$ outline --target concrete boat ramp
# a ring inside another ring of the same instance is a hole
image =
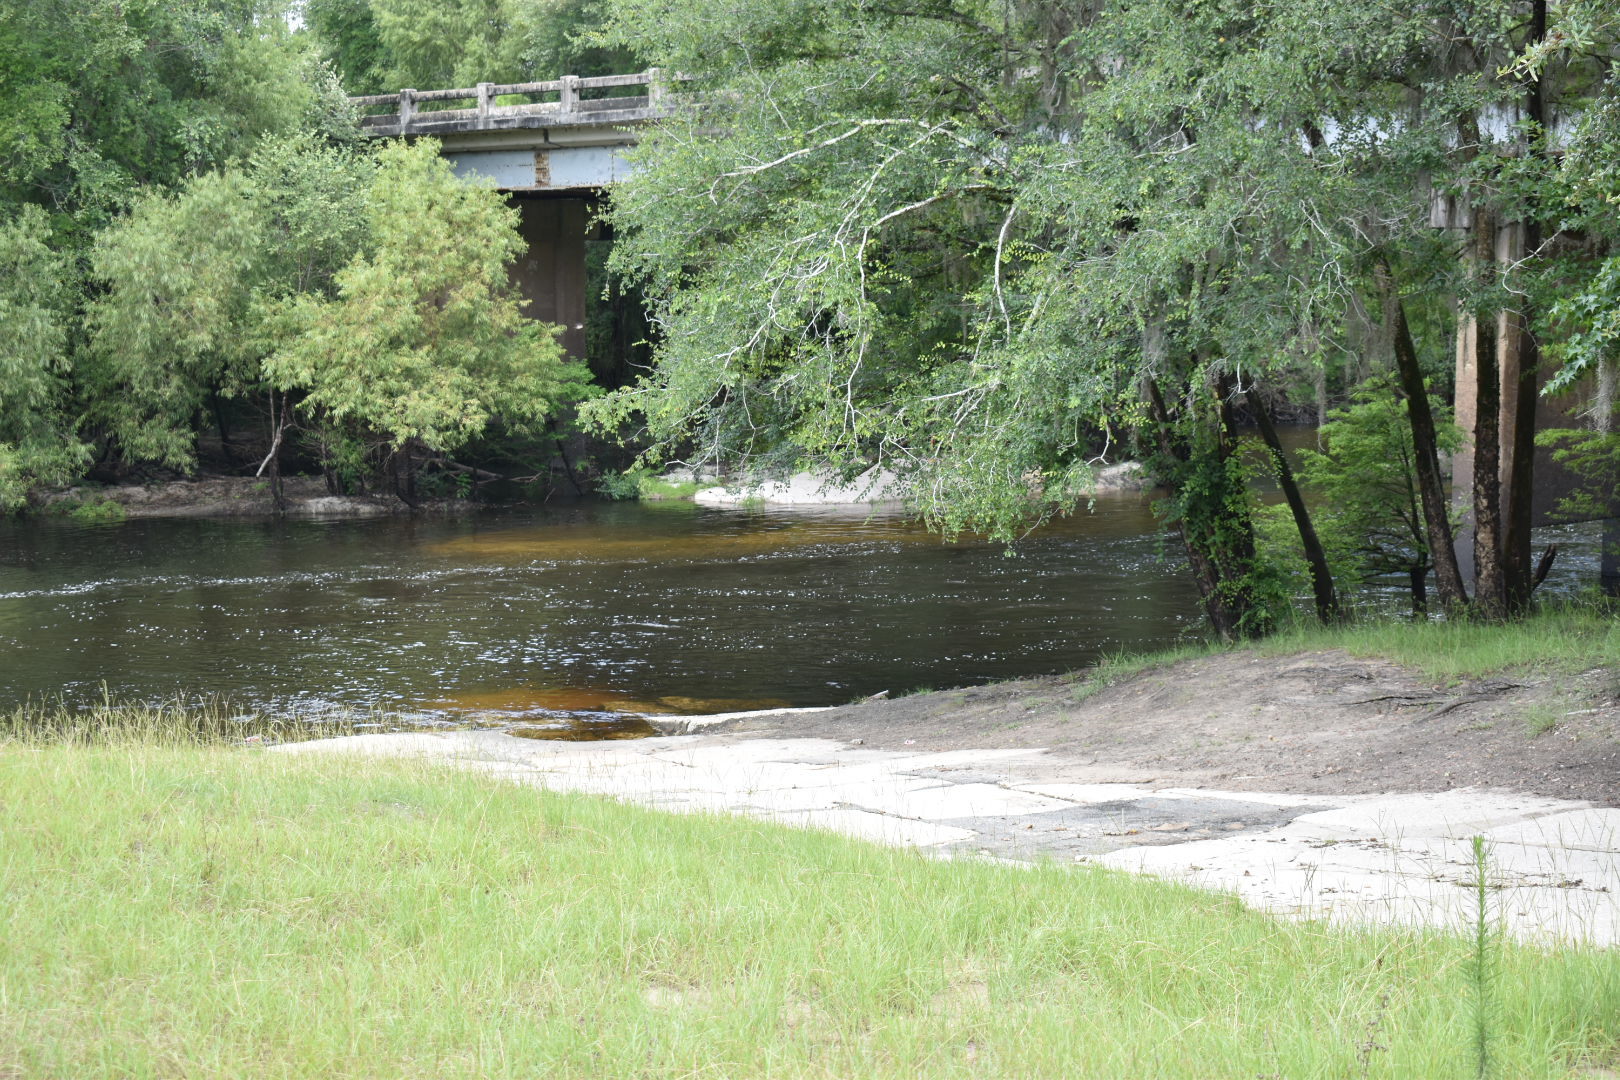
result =
[[[447,731],[363,735],[276,747],[287,753],[331,752],[427,758],[554,790],[596,793],[666,810],[739,813],[938,853],[1023,861],[1044,859],[1119,868],[1234,892],[1250,905],[1279,915],[1344,922],[1465,928],[1475,915],[1473,836],[1488,842],[1491,916],[1508,934],[1526,940],[1612,946],[1620,941],[1620,809],[1534,796],[1464,789],[1435,793],[1342,796],[1228,791],[1096,780],[1107,773],[1077,762],[1072,767],[1036,748],[908,753],[822,739],[703,734],[603,742],[536,741],[496,731]]]

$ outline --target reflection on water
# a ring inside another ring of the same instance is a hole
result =
[[[628,714],[590,716],[570,716],[549,724],[534,726],[519,726],[507,728],[507,733],[520,738],[554,741],[591,741],[636,739],[656,736],[660,733],[644,717]]]
[[[767,519],[746,530],[691,529],[692,516],[671,517],[666,514],[653,517],[643,528],[625,536],[622,525],[594,523],[561,528],[552,523],[532,523],[520,527],[500,528],[426,545],[425,553],[455,561],[508,563],[592,561],[705,560],[774,555],[814,546],[845,547],[876,541],[892,544],[939,542],[921,527],[891,517],[871,520],[858,517],[805,516],[800,519]]]
[[[0,522],[0,705],[41,697],[95,698],[162,699],[178,693],[224,695],[246,708],[307,712],[369,707],[507,722],[608,712],[697,713],[764,707],[836,704],[879,691],[968,683],[1079,666],[1105,651],[1144,648],[1174,639],[1196,616],[1195,599],[1177,563],[1164,561],[1144,502],[1123,497],[1029,537],[1009,557],[1002,545],[975,541],[949,545],[899,518],[592,503],[443,520],[293,522],[146,520],[99,526],[56,520]]]
[[[898,518],[704,509],[689,505],[581,504],[443,520],[292,522],[145,520],[98,526],[59,520],[0,522],[0,705],[55,697],[160,700],[179,694],[227,697],[242,708],[306,713],[369,708],[533,727],[613,714],[701,713],[763,707],[837,704],[880,691],[958,685],[1081,666],[1106,652],[1161,646],[1197,624],[1197,602],[1179,558],[1167,557],[1143,500],[1123,496],[1029,536],[1010,557],[1001,545],[975,541],[948,545]],[[1582,565],[1561,558],[1557,575]]]
[[[612,689],[572,687],[512,687],[493,690],[477,690],[422,704],[421,711],[429,717],[502,728],[519,737],[571,741],[642,738],[658,734],[645,716],[710,714],[785,707],[788,703],[774,699],[702,699],[678,695],[650,697]]]
[[[545,737],[531,732],[541,730],[570,729],[571,725],[583,724],[586,730],[596,730],[624,719],[664,715],[701,715],[789,707],[786,701],[766,698],[703,699],[680,695],[642,696],[613,689],[569,687],[551,688],[515,687],[496,690],[479,690],[421,704],[426,713],[483,724],[539,723],[540,727],[522,729],[528,737]],[[646,733],[654,730],[647,724],[625,728]]]

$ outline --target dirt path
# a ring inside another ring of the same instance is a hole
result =
[[[745,718],[703,730],[825,738],[880,749],[927,750],[1047,748],[1024,769],[1088,781],[1196,785],[1232,790],[1343,794],[1438,792],[1466,786],[1620,805],[1620,658],[1594,658],[1592,669],[1570,676],[1534,674],[1438,685],[1390,662],[1358,659],[1337,651],[1277,657],[1238,652],[1176,662],[1096,690],[1081,673],[875,701],[825,711]]]

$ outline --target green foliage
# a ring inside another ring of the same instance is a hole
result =
[[[452,451],[499,418],[511,433],[527,433],[583,390],[580,368],[563,362],[553,329],[524,318],[505,269],[519,249],[515,215],[496,192],[459,182],[432,142],[388,147],[375,156],[306,136],[267,142],[242,165],[194,177],[175,195],[150,194],[98,244],[94,269],[107,288],[91,307],[94,349],[87,380],[95,392],[92,415],[128,458],[187,468],[194,462],[196,417],[211,395],[264,400],[274,430],[287,426],[291,407],[308,421],[307,440],[334,475],[363,476],[375,445],[399,449],[412,441],[430,451]]]
[[[1153,380],[1175,414],[1213,377],[1299,386],[1346,352],[1358,380],[1390,350],[1386,315],[1365,312],[1374,266],[1394,268],[1392,303],[1410,301],[1421,354],[1438,361],[1449,352],[1451,304],[1481,311],[1546,287],[1540,257],[1469,278],[1448,233],[1428,227],[1428,194],[1463,197],[1511,220],[1542,204],[1554,165],[1538,154],[1507,166],[1521,135],[1489,122],[1526,94],[1513,67],[1528,46],[1519,2],[1369,9],[1355,0],[1278,4],[1149,2],[1086,8],[1054,3],[988,5],[962,0],[902,9],[811,0],[667,3],[607,0],[604,41],[632,49],[643,61],[700,75],[702,98],[641,145],[642,169],[614,193],[615,271],[647,294],[662,331],[651,373],[586,410],[602,431],[643,430],[657,452],[698,444],[706,457],[744,466],[770,454],[845,473],[879,460],[908,480],[915,510],[945,532],[974,527],[1002,537],[1075,506],[1093,462],[1142,425],[1141,386]],[[1550,68],[1545,88],[1555,109],[1614,92],[1583,65]],[[1208,500],[1213,518],[1241,511],[1216,471],[1195,470],[1189,509]],[[1607,28],[1586,35],[1613,54]],[[1221,548],[1218,529],[1192,530]]]
[[[1559,502],[1558,511],[1572,520],[1586,520],[1611,517],[1620,512],[1620,505],[1616,501],[1620,483],[1620,435],[1612,421],[1598,429],[1559,428],[1543,431],[1538,436],[1538,444],[1553,448],[1553,459],[1568,468],[1584,483]]]
[[[0,89],[9,101],[0,125],[0,398],[0,509],[18,506],[31,488],[69,481],[89,462],[89,449],[74,433],[112,450],[111,464],[196,465],[196,433],[205,410],[224,438],[227,420],[273,434],[273,447],[308,442],[336,475],[360,476],[376,466],[377,432],[388,442],[420,430],[446,446],[485,428],[496,412],[522,430],[574,392],[572,372],[545,374],[546,333],[512,324],[506,298],[492,299],[487,327],[476,327],[477,303],[417,314],[421,332],[390,354],[394,365],[434,371],[412,388],[423,393],[388,416],[380,388],[366,405],[334,402],[336,375],[272,379],[264,365],[289,342],[274,340],[295,307],[337,300],[341,270],[356,304],[408,305],[408,291],[445,286],[445,296],[466,300],[493,281],[492,270],[514,243],[473,228],[466,243],[484,244],[481,254],[450,260],[438,285],[407,271],[396,293],[360,284],[362,255],[376,280],[397,270],[414,193],[379,189],[340,75],[418,84],[545,77],[534,64],[616,64],[617,54],[571,39],[590,19],[581,0],[554,3],[291,0],[42,0],[0,6]],[[302,432],[288,422],[304,396],[315,429]],[[444,239],[464,222],[431,220],[424,231]],[[350,404],[366,414],[349,426],[329,422]],[[439,207],[453,218],[461,204],[441,198]],[[489,389],[468,389],[477,377],[492,380]],[[448,286],[455,272],[468,275],[463,287]]]
[[[126,0],[39,0],[0,8],[0,92],[15,105],[0,122],[0,200],[39,201],[73,214],[73,230],[92,233],[117,214],[143,185],[170,185],[191,171],[215,167],[250,148],[262,135],[290,131],[304,123],[322,93],[323,82],[309,38],[291,30],[285,0],[188,0],[182,3],[130,2]]]
[[[33,207],[23,207],[13,221],[0,221],[0,513],[18,508],[35,487],[67,482],[86,461],[89,449],[73,437],[71,422],[66,414],[68,361],[66,352],[72,279],[70,264],[48,247],[49,230],[44,214]]]
[[[254,335],[253,290],[264,278],[264,261],[257,246],[265,228],[264,214],[252,198],[249,179],[241,169],[197,176],[177,195],[154,193],[140,199],[131,214],[101,236],[96,247],[92,273],[107,287],[91,306],[88,322],[95,342],[84,373],[93,394],[92,420],[102,425],[126,457],[186,468],[193,461],[193,420],[212,389],[228,394],[248,392],[256,385],[257,361],[252,345]]]
[[[704,103],[643,143],[641,170],[614,194],[615,270],[646,291],[664,329],[654,373],[590,410],[605,430],[638,418],[661,446],[697,439],[717,458],[752,459],[787,444],[812,461],[847,472],[879,459],[908,477],[917,509],[946,532],[970,527],[1010,536],[1046,514],[1071,510],[1101,446],[1141,418],[1138,387],[1151,374],[1175,401],[1207,373],[1313,367],[1354,301],[1369,242],[1405,250],[1417,265],[1439,250],[1412,190],[1415,170],[1443,166],[1454,124],[1415,124],[1394,85],[1421,56],[1430,31],[1423,19],[1367,20],[1360,4],[1327,2],[1286,6],[1139,4],[1084,15],[1056,3],[991,9],[960,2],[905,12],[800,0],[737,7],[716,3],[666,5],[649,21],[644,3],[610,2],[606,40],[635,49],[644,60],[704,76]],[[1336,144],[1310,149],[1306,131],[1329,124]]]
[[[1612,256],[1603,260],[1579,289],[1560,298],[1551,308],[1548,319],[1567,330],[1550,352],[1564,362],[1547,387],[1551,394],[1569,388],[1583,375],[1596,372],[1606,359],[1620,358],[1620,256]]]
[[[637,467],[633,467],[622,472],[604,472],[598,479],[594,488],[595,493],[612,500],[621,501],[635,500],[641,498],[641,483],[651,475],[650,470]]]
[[[705,485],[697,482],[664,480],[647,467],[635,466],[622,472],[605,472],[598,479],[594,487],[594,493],[615,500],[641,500],[656,501],[690,499],[693,494]]]
[[[369,0],[306,0],[303,9],[305,19],[319,40],[324,54],[340,74],[347,89],[354,94],[383,93],[403,86],[391,86],[386,77],[388,65],[384,48],[379,36]]]
[[[622,50],[594,45],[584,39],[596,23],[591,0],[309,0],[304,14],[353,93],[387,93],[404,87],[427,88],[471,87],[480,82],[515,82],[550,79],[564,74],[591,75],[621,73],[632,63]]]
[[[1252,516],[1254,505],[1241,458],[1222,449],[1204,426],[1191,426],[1191,434],[1184,457],[1154,456],[1148,466],[1170,493],[1154,507],[1162,522],[1182,537],[1194,565],[1195,575],[1213,626],[1226,639],[1263,637],[1277,628],[1290,611],[1290,599],[1280,570],[1257,552]]]
[[[1603,361],[1620,356],[1620,256],[1613,253],[1620,234],[1620,126],[1620,67],[1617,63],[1601,93],[1588,102],[1573,126],[1566,148],[1547,184],[1547,195],[1567,224],[1599,243],[1599,258],[1586,257],[1584,252],[1557,264],[1558,291],[1540,327],[1547,342],[1545,352],[1562,364],[1547,387],[1548,394],[1571,388],[1580,377],[1594,372]]]
[[[330,291],[334,276],[367,239],[363,208],[375,167],[365,154],[302,134],[266,143],[242,165],[193,177],[176,193],[151,192],[138,199],[132,213],[100,236],[92,267],[105,289],[88,310],[93,344],[85,367],[91,396],[90,418],[112,437],[126,457],[188,469],[194,461],[195,418],[212,393],[228,398],[261,394],[267,389],[262,366],[271,344],[265,323],[267,307],[282,298]]]
[[[639,494],[642,499],[652,501],[689,499],[699,490],[710,485],[689,481],[669,481],[656,476],[651,476],[644,479],[639,486]]]
[[[1614,492],[1620,485],[1620,439],[1615,421],[1620,412],[1615,389],[1616,370],[1620,362],[1620,255],[1614,254],[1620,238],[1620,92],[1620,66],[1612,66],[1604,91],[1589,102],[1574,126],[1549,186],[1561,213],[1597,245],[1602,258],[1571,257],[1557,267],[1557,295],[1539,329],[1546,340],[1545,352],[1560,364],[1545,392],[1552,394],[1582,388],[1591,391],[1590,428],[1557,428],[1540,433],[1538,444],[1555,448],[1553,457],[1581,477],[1585,487],[1560,503],[1560,511],[1573,517],[1606,517],[1615,513]],[[1574,5],[1572,34],[1580,41],[1615,37],[1616,24],[1590,21],[1595,13],[1584,5]]]
[[[553,328],[526,319],[505,268],[520,252],[515,213],[495,191],[460,182],[431,139],[411,145],[394,144],[381,151],[364,210],[372,244],[336,274],[332,298],[303,291],[275,309],[265,328],[277,346],[264,358],[264,376],[276,389],[301,391],[300,410],[325,428],[355,427],[376,432],[396,449],[414,440],[432,451],[454,450],[499,417],[512,432],[531,432],[564,402],[584,394],[582,367],[565,362]]]
[[[1323,451],[1301,450],[1298,474],[1303,487],[1314,497],[1313,521],[1336,576],[1361,581],[1397,573],[1412,583],[1414,609],[1424,610],[1427,594],[1422,582],[1432,565],[1417,484],[1414,447],[1406,407],[1390,376],[1378,376],[1357,388],[1349,406],[1333,411],[1320,431]],[[1265,535],[1302,565],[1294,523],[1281,512],[1272,512]],[[1440,399],[1431,397],[1430,406],[1436,421],[1438,449],[1445,454],[1456,450],[1463,435],[1450,421],[1450,411]]]
[[[76,521],[87,523],[114,523],[124,521],[128,513],[123,505],[111,499],[96,499],[92,498],[77,503],[67,510],[67,515]]]

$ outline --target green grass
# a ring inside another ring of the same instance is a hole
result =
[[[287,755],[245,748],[30,742],[0,743],[0,911],[0,1077],[746,1078],[751,1077],[1462,1077],[1474,1074],[1473,969],[1468,940],[1423,933],[1349,933],[1276,921],[1214,895],[1098,870],[954,862],[741,819],[667,815],[583,796],[562,796],[426,766]],[[1495,957],[1491,1063],[1500,1076],[1547,1078],[1620,1063],[1620,952],[1503,947]]]
[[[1504,624],[1380,617],[1329,627],[1305,621],[1259,641],[1230,645],[1209,641],[1193,641],[1157,651],[1113,654],[1066,677],[1072,684],[1069,696],[1075,704],[1144,672],[1179,662],[1228,651],[1251,650],[1265,656],[1284,656],[1304,652],[1341,650],[1355,657],[1388,659],[1415,669],[1435,681],[1451,682],[1511,671],[1539,671],[1551,674],[1574,674],[1600,666],[1620,666],[1620,617],[1595,605],[1570,605],[1546,609],[1524,620]]]
[[[648,469],[637,467],[618,473],[607,473],[598,479],[597,493],[616,500],[633,500],[660,501],[689,499],[699,490],[713,483],[676,482],[663,479]]]
[[[254,742],[273,743],[302,741],[383,729],[394,730],[407,726],[383,714],[341,714],[327,717],[273,716],[235,708],[223,700],[175,701],[157,704],[102,703],[81,707],[59,702],[36,702],[0,712],[0,745],[15,739],[28,743],[96,744],[109,742],[148,745],[210,745]]]
[[[1536,668],[1559,673],[1578,673],[1599,665],[1620,663],[1620,617],[1595,606],[1574,605],[1548,608],[1522,621],[1499,624],[1459,621],[1388,619],[1354,623],[1335,629],[1307,623],[1251,646],[1266,655],[1339,648],[1357,657],[1378,657],[1399,661],[1437,680],[1468,678],[1511,670]]]
[[[1558,725],[1566,711],[1565,706],[1567,702],[1536,702],[1522,710],[1526,733],[1531,739],[1554,730]]]
[[[1145,672],[1185,660],[1207,656],[1219,650],[1219,646],[1212,642],[1193,641],[1154,652],[1129,653],[1122,651],[1104,656],[1093,667],[1074,672],[1066,677],[1070,683],[1069,697],[1071,702],[1077,704],[1104,690]]]
[[[703,484],[692,482],[674,482],[655,477],[644,477],[639,484],[639,494],[641,499],[650,501],[690,499],[697,491],[705,487],[715,486],[711,483]]]
[[[44,513],[69,517],[80,522],[95,523],[121,522],[127,518],[126,508],[120,503],[112,499],[93,494],[57,500],[48,507]]]

